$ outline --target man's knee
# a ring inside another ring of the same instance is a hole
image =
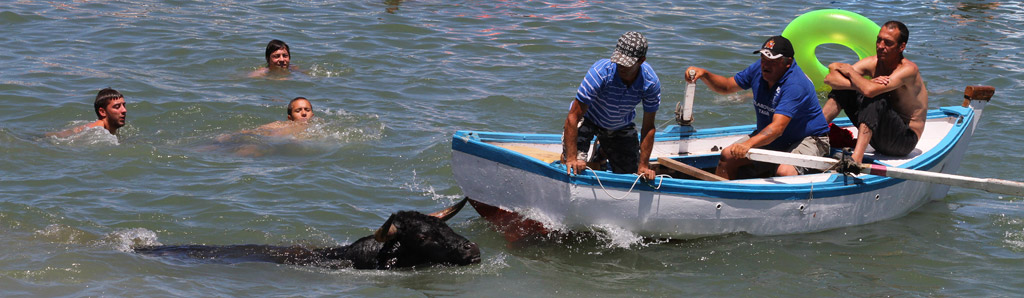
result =
[[[797,169],[797,168],[791,165],[779,165],[776,172],[776,176],[792,176],[800,174],[800,173]]]
[[[733,154],[732,149],[735,144],[725,147],[721,152],[720,157],[720,161],[731,162],[739,160],[746,160],[746,156],[739,156],[735,154]]]
[[[859,93],[853,90],[833,90],[827,95],[828,99],[834,102],[838,105],[840,109],[844,109],[850,107],[856,107],[853,105],[858,97]]]

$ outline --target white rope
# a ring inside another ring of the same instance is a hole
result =
[[[637,184],[642,177],[638,174],[636,179],[631,186],[627,192],[620,197],[616,197],[611,194],[603,185],[596,171],[588,166],[586,169],[591,171],[594,175],[598,183],[601,188],[605,193],[607,195],[615,200],[620,200],[624,198],[630,194]],[[657,187],[654,187],[655,190],[659,190],[665,177],[673,178],[669,175],[666,174],[656,175],[656,178],[660,177]]]

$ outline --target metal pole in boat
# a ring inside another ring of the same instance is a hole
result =
[[[677,123],[681,126],[688,126],[693,122],[692,112],[696,83],[687,81],[685,92],[685,97],[681,107],[679,102],[677,104],[675,112]],[[696,74],[696,70],[690,69],[685,79],[693,78]]]

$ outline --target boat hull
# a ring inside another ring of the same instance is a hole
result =
[[[470,132],[459,132],[453,139],[452,167],[454,176],[466,196],[479,202],[519,214],[542,223],[548,228],[576,230],[603,226],[623,229],[646,237],[690,238],[735,233],[774,235],[814,232],[887,220],[903,216],[931,200],[945,196],[948,186],[868,175],[848,176],[836,173],[718,182],[659,178],[649,182],[636,180],[634,175],[589,171],[577,176],[568,176],[560,162],[546,162],[494,145],[502,142],[487,142],[488,137]],[[975,110],[964,108],[930,113],[938,125],[948,121],[948,132],[924,151],[909,159],[899,161],[902,167],[935,172],[954,173],[974,131]],[[661,140],[682,141],[681,148],[689,139],[705,141],[720,132],[704,135],[697,133],[685,133],[675,136],[667,132],[655,138]],[[523,143],[552,143],[551,137],[525,136]]]
[[[689,238],[743,232],[758,235],[774,235],[813,232],[898,218],[917,208],[930,200],[931,185],[927,183],[910,181],[872,191],[839,196],[788,200],[762,200],[707,197],[633,190],[613,189],[568,183],[524,172],[516,168],[464,153],[453,153],[453,161],[489,169],[492,174],[519,178],[501,183],[488,184],[487,173],[455,171],[466,196],[504,209],[511,210],[543,223],[548,227],[576,229],[592,226],[614,226],[646,236],[655,237]]]

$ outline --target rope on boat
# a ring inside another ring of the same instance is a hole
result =
[[[636,179],[631,186],[627,192],[620,197],[616,197],[611,194],[605,187],[602,183],[596,171],[588,166],[587,169],[591,171],[594,175],[599,185],[605,193],[607,195],[615,200],[619,200],[623,199],[630,194],[637,184],[642,177],[638,174]],[[651,186],[656,190],[660,188],[666,176],[667,177],[671,178],[671,176],[666,174],[655,175],[656,178],[660,177],[661,178],[658,182],[658,186]]]

